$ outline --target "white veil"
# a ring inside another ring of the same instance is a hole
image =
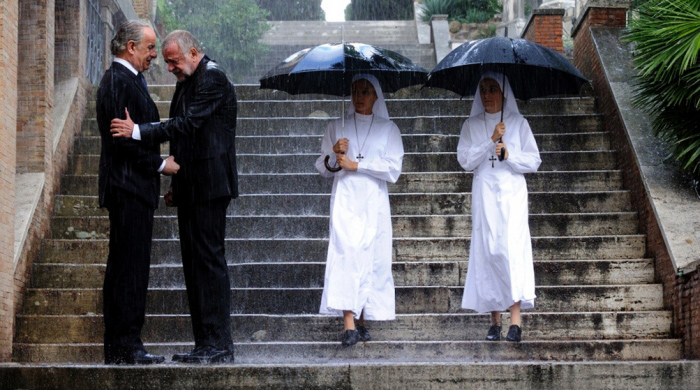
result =
[[[372,112],[377,116],[389,119],[388,111],[381,87],[378,80],[374,75],[368,74],[357,74],[352,78],[352,83],[360,79],[365,79],[369,81],[373,86],[377,95],[377,99],[374,104]],[[351,101],[350,105],[351,109],[351,113],[355,113],[355,108]]]
[[[504,91],[504,98],[505,98],[503,110],[519,114],[519,110],[510,85],[508,78],[501,73],[500,73],[490,71],[483,74],[479,82],[479,85],[482,80],[489,78],[495,80],[499,85],[502,91]],[[471,109],[470,118],[485,112],[485,109],[479,93],[478,85],[474,100]],[[505,89],[503,87],[505,77]]]

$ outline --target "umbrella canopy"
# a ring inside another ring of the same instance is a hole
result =
[[[462,96],[470,96],[476,93],[481,75],[488,71],[504,73],[508,77],[515,97],[523,100],[552,95],[578,94],[580,87],[589,82],[566,58],[551,49],[523,39],[513,39],[502,37],[494,37],[470,42],[462,45],[452,51],[431,71],[425,84],[426,87],[437,87],[453,91]]]
[[[402,88],[425,82],[428,72],[409,59],[395,52],[378,47],[361,43],[337,43],[333,44],[325,44],[302,50],[290,56],[260,79],[260,89],[277,89],[293,94],[315,93],[349,97],[351,81],[355,74],[366,73],[376,76],[384,92],[394,92]]]

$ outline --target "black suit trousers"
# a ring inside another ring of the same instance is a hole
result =
[[[141,332],[144,322],[151,254],[154,209],[139,197],[123,190],[112,188],[110,196],[109,210],[110,230],[109,252],[103,290],[103,296],[105,331],[105,359],[118,358],[144,348],[141,339]]]
[[[231,292],[228,268],[225,257],[225,244],[226,210],[230,202],[231,197],[222,197],[203,202],[178,206],[178,220],[183,266],[194,337],[196,347],[210,346],[221,350],[232,348],[231,330]]]

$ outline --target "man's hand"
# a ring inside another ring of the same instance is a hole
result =
[[[167,191],[164,195],[164,199],[165,205],[169,207],[173,207],[174,205],[174,203],[172,197],[172,187],[169,187]]]
[[[336,154],[336,157],[338,165],[342,168],[349,171],[357,171],[358,166],[358,162],[353,161],[352,162],[346,154]]]
[[[333,152],[337,154],[343,154],[347,153],[349,140],[346,138],[340,138],[333,147]]]
[[[125,107],[126,117],[124,120],[116,118],[111,121],[110,131],[114,137],[120,137],[131,138],[134,127],[134,123],[131,119],[128,111]]]
[[[180,168],[179,164],[176,163],[173,156],[170,156],[165,159],[166,164],[165,165],[165,166],[161,172],[162,174],[167,176],[171,176],[177,173]]]
[[[501,138],[502,138],[505,133],[506,129],[504,122],[500,122],[495,126],[493,134],[491,138],[493,142],[495,142]]]

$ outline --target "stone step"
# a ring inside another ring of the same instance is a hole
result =
[[[666,339],[671,337],[670,325],[672,317],[670,311],[645,311],[641,312],[594,312],[544,313],[523,312],[522,319],[525,340],[545,340]],[[467,341],[482,341],[490,324],[488,315],[469,313],[449,314],[422,314],[398,315],[395,321],[373,321],[368,324],[374,341],[439,341],[444,340]],[[235,343],[252,341],[263,342],[324,342],[336,340],[341,327],[339,318],[325,315],[302,315],[296,316],[274,315],[232,315],[232,337]],[[17,319],[18,332],[16,342],[24,344],[71,344],[98,343],[102,340],[104,331],[103,315],[55,316],[33,315],[20,315]],[[147,315],[142,337],[144,341],[152,343],[175,342],[192,342],[191,320],[188,314],[175,315]],[[509,313],[504,313],[501,318],[505,329],[510,322]]]
[[[636,259],[645,258],[645,235],[627,235],[623,236],[538,237],[532,237],[533,258],[544,260],[626,259]],[[325,262],[328,245],[327,239],[228,239],[225,243],[227,263],[312,262]],[[448,261],[463,260],[468,257],[470,239],[466,238],[395,238],[393,244],[393,260],[399,262]],[[54,239],[45,241],[42,251],[42,263],[103,263],[107,257],[108,247],[106,239]],[[153,241],[152,258],[153,264],[181,264],[179,240],[171,239],[157,239]]]
[[[502,389],[558,390],[564,388],[603,390],[624,388],[653,390],[690,389],[700,388],[700,362],[684,360],[646,361],[642,353],[639,360],[618,361],[612,360],[586,361],[593,351],[604,347],[590,343],[591,353],[583,353],[578,360],[573,350],[570,356],[571,361],[553,361],[545,352],[539,355],[522,353],[523,360],[490,361],[481,353],[482,361],[473,359],[477,354],[471,353],[460,356],[450,355],[454,362],[442,362],[427,354],[424,362],[406,363],[391,362],[390,358],[401,353],[387,355],[381,362],[355,361],[350,364],[319,363],[281,364],[241,364],[213,366],[180,365],[138,366],[120,366],[60,364],[0,364],[0,382],[5,383],[13,389],[40,389],[70,390],[117,389],[121,383],[128,383],[130,390],[162,389],[185,390],[201,388],[204,383],[209,390],[222,390],[252,388],[281,388],[354,390],[367,389],[385,390],[438,388],[444,390],[462,390],[468,382],[472,388],[488,389],[496,385]],[[607,344],[613,354],[612,358],[630,354],[632,349],[622,343]],[[453,348],[467,350],[468,345],[461,344]],[[522,351],[524,347],[511,346],[512,351]],[[370,344],[360,345],[363,350],[373,348]],[[345,351],[338,350],[341,358]]]
[[[633,212],[609,213],[588,213],[566,214],[557,213],[541,214],[529,214],[530,233],[535,236],[560,236],[627,235],[637,233],[637,214]],[[271,215],[273,216],[229,216],[226,220],[226,238],[312,238],[328,238],[329,216]],[[470,215],[460,214],[430,215],[401,215],[400,210],[392,216],[393,237],[461,237],[471,234],[472,220]],[[107,216],[80,216],[76,217],[53,217],[51,226],[53,238],[88,238],[85,233],[102,238],[109,237],[109,221]],[[153,238],[178,238],[178,222],[176,216],[157,216],[154,223]],[[461,208],[468,208],[462,203]]]
[[[323,364],[324,366],[343,363],[429,362],[433,364],[437,362],[520,361],[572,361],[591,360],[602,361],[675,360],[680,359],[680,339],[648,340],[524,341],[516,345],[505,342],[467,341],[372,341],[358,344],[350,348],[342,348],[339,341],[327,342],[287,342],[269,343],[245,342],[236,344],[236,363],[261,365],[280,364]],[[85,363],[97,363],[103,361],[101,343],[89,344],[15,344],[14,356],[17,361],[33,363],[55,363],[62,362]],[[149,352],[169,356],[174,353],[187,352],[192,348],[192,344],[173,343],[145,344]]]
[[[646,311],[663,309],[662,285],[642,284],[644,285],[548,286],[536,286],[536,311],[554,311],[558,312],[581,311]],[[311,288],[231,288],[231,313],[242,314],[309,314],[318,312],[322,291],[321,287]],[[31,288],[26,290],[24,308],[24,314],[57,315],[76,315],[102,312],[102,289],[65,289]],[[403,314],[440,313],[452,313],[460,311],[463,288],[455,286],[431,287],[396,286],[395,290],[396,294],[396,312]],[[185,288],[149,288],[146,312],[153,314],[184,314],[189,313]]]
[[[312,135],[277,135],[255,136],[236,136],[236,149],[238,153],[264,153],[279,154],[302,153],[315,153],[320,152],[323,132]],[[606,132],[592,132],[588,133],[536,134],[535,138],[540,152],[559,151],[575,151],[606,150],[610,149],[610,135]],[[453,152],[457,150],[460,135],[413,135],[403,134],[402,141],[405,152],[412,153],[441,152]],[[100,154],[101,144],[101,137],[81,137],[75,144],[74,154],[89,155]],[[169,143],[161,144],[161,155],[168,155],[170,150]]]
[[[612,213],[631,211],[629,191],[533,192],[529,193],[529,212],[533,214]],[[322,194],[273,194],[243,195],[231,202],[227,214],[231,216],[329,216],[330,194]],[[390,193],[389,197],[393,216],[412,215],[424,215],[471,214],[471,193],[430,193],[424,194]],[[56,197],[55,211],[57,217],[74,217],[107,216],[107,210],[98,208],[98,196],[87,196],[67,195]],[[167,207],[161,202],[161,207],[156,210],[156,215],[172,216],[176,214],[176,208]]]
[[[315,45],[333,42],[359,42],[376,45],[384,43],[418,43],[416,26],[413,20],[404,21],[353,21],[337,22],[315,21],[278,21],[268,22],[271,27],[264,35],[261,41],[267,45],[283,44],[292,42],[296,45],[308,44]]]
[[[342,111],[342,100],[334,100],[285,100],[277,102],[268,100],[245,100],[238,102],[238,118],[250,117],[254,118],[273,117],[297,117],[340,116]],[[419,116],[428,116],[428,117],[459,114],[468,115],[470,106],[465,100],[453,99],[392,99],[386,101],[388,112],[392,117]],[[591,98],[564,98],[560,99],[533,99],[523,103],[519,109],[522,114],[543,114],[556,115],[596,113],[595,100]],[[161,118],[168,118],[170,101],[157,101],[156,103]],[[87,103],[87,113],[95,113],[95,101]],[[350,100],[345,100],[346,106]]]
[[[304,118],[238,118],[236,131],[238,139],[248,136],[272,136],[279,135],[286,136],[293,135],[316,136],[320,137],[324,134],[329,122],[338,118],[321,116]],[[597,114],[585,114],[551,115],[525,115],[535,135],[544,134],[596,133],[604,131],[602,115]],[[440,139],[447,136],[458,137],[463,123],[468,116],[464,115],[444,115],[437,117],[421,117],[417,116],[397,117],[392,118],[401,131],[404,137],[411,135],[431,136]],[[78,138],[76,146],[84,142],[83,137],[99,137],[96,119],[88,119],[83,122],[82,137]],[[76,150],[76,154],[85,154],[83,150]]]
[[[603,171],[539,171],[525,176],[530,193],[546,190],[579,192],[584,191],[598,192],[603,191],[618,191],[622,189],[622,173],[618,170],[607,170]],[[277,194],[281,197],[303,193],[330,194],[332,181],[322,177],[317,173],[305,173],[303,174],[239,174],[239,189],[242,195],[237,202],[252,194]],[[463,172],[423,173],[410,172],[402,173],[396,184],[389,184],[389,193],[462,193],[471,191],[473,173]],[[62,176],[61,193],[66,195],[89,196],[97,196],[97,174],[73,175],[67,174]],[[161,175],[161,189],[163,194],[170,184],[170,178]],[[80,213],[80,200],[69,201],[76,209],[76,213]],[[90,207],[94,207],[94,202],[88,200]],[[273,202],[287,202],[278,199]],[[70,211],[65,214],[76,214]],[[305,183],[300,188],[299,183]]]
[[[653,263],[648,259],[623,260],[588,260],[534,261],[536,285],[580,285],[641,284],[654,282]],[[297,287],[307,288],[323,286],[325,262],[287,263],[276,263],[255,263],[229,264],[229,270],[232,286],[238,288],[290,288]],[[106,266],[104,257],[99,264],[40,263],[34,265],[32,277],[32,286],[44,288],[63,289],[102,288]],[[425,258],[424,262],[396,262],[392,263],[395,286],[459,286],[465,283],[468,261],[453,261],[435,262]],[[149,286],[156,288],[181,288],[185,286],[184,276],[180,263],[166,265],[152,265],[149,278]]]
[[[319,157],[319,153],[309,154],[248,154],[238,153],[237,158],[238,173],[317,173],[314,163]],[[609,170],[617,169],[617,151],[581,151],[577,152],[540,152],[542,163],[539,169],[543,171]],[[405,153],[403,161],[402,172],[457,172],[463,170],[456,159],[456,153],[431,153],[427,154]],[[79,155],[71,157],[67,170],[69,174],[79,175],[86,174],[97,174],[100,155]]]

